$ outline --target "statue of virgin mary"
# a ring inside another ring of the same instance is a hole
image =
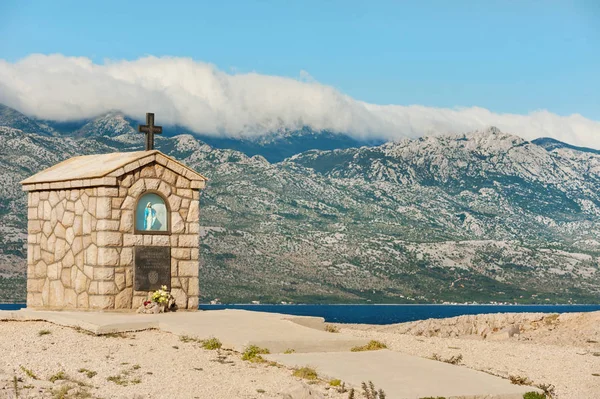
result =
[[[152,226],[153,226],[156,220],[156,212],[152,207],[152,203],[148,202],[145,209],[144,214],[144,230],[152,230]]]

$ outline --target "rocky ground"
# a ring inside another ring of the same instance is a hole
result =
[[[392,350],[423,357],[436,357],[442,360],[460,359],[457,364],[507,378],[519,379],[531,385],[545,385],[554,390],[553,398],[568,399],[592,399],[600,397],[600,312],[585,313],[548,314],[536,313],[473,315],[444,319],[434,319],[383,326],[339,324],[340,332],[382,341]]]
[[[153,398],[165,396],[175,398],[288,398],[347,398],[349,394],[337,392],[324,381],[312,382],[292,376],[294,371],[281,366],[243,361],[238,352],[203,349],[196,341],[185,342],[175,335],[157,331],[95,336],[83,331],[42,322],[0,322],[0,387],[0,398]],[[418,356],[456,362],[460,366],[467,367],[533,385],[547,387],[555,399],[592,399],[600,397],[600,312],[555,314],[528,313],[463,316],[446,319],[434,319],[385,326],[337,324],[342,333],[382,341],[392,350]]]
[[[215,399],[252,398],[346,398],[348,394],[339,393],[322,381],[312,384],[308,381],[292,376],[293,371],[283,367],[243,361],[239,353],[228,351],[202,349],[198,343],[181,341],[176,335],[157,331],[151,331],[103,336],[94,336],[82,331],[42,322],[0,322],[0,398],[157,398],[161,397]]]

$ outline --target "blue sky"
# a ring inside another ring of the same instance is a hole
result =
[[[174,5],[164,1],[28,1],[0,0],[0,102],[33,116],[56,120],[88,119],[116,109],[139,119],[150,109],[160,113],[161,123],[179,124],[199,133],[233,136],[256,135],[283,128],[296,129],[304,126],[358,136],[393,140],[431,134],[462,133],[493,126],[528,139],[547,136],[578,145],[600,148],[600,0],[562,1],[352,1],[179,1]]]
[[[146,55],[184,56],[214,64],[226,72],[250,72],[295,77],[304,70],[321,83],[333,86],[357,99],[377,104],[418,104],[437,107],[480,106],[495,112],[525,113],[543,108],[560,115],[576,113],[600,121],[600,2],[540,1],[433,1],[415,2],[391,1],[191,1],[173,5],[165,1],[5,1],[0,2],[0,58],[13,62],[32,53],[59,53],[70,56],[84,56],[100,63],[105,59],[134,59]]]

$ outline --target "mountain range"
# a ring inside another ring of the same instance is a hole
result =
[[[492,128],[456,135],[434,136],[396,142],[364,142],[342,134],[309,130],[271,132],[252,138],[238,139],[196,134],[179,127],[164,127],[164,134],[157,137],[156,147],[210,178],[210,183],[201,196],[201,301],[218,298],[225,302],[361,302],[426,303],[481,301],[536,303],[597,302],[600,290],[600,150],[576,147],[546,137],[531,141]],[[30,118],[11,108],[0,105],[0,196],[0,302],[24,300],[25,288],[26,197],[18,181],[73,155],[140,150],[144,137],[136,131],[137,122],[116,111],[85,121],[64,123]]]

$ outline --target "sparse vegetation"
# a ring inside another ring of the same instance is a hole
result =
[[[430,359],[455,365],[459,364],[462,360],[463,358],[462,354],[456,355],[445,359],[436,353],[434,353],[430,358]]]
[[[18,383],[19,381],[16,375],[14,375],[13,378],[13,387],[14,393],[16,398],[19,398],[19,390]]]
[[[341,386],[342,382],[340,379],[333,379],[329,381],[329,385],[335,387]]]
[[[49,380],[49,381],[53,383],[59,380],[68,380],[68,378],[64,371],[60,371],[50,377]]]
[[[339,333],[340,331],[339,327],[331,324],[326,324],[325,327],[325,331],[332,333]]]
[[[309,380],[315,380],[319,377],[315,369],[308,367],[303,367],[295,370],[293,373],[294,376],[297,377]]]
[[[219,349],[223,346],[220,340],[214,337],[208,338],[210,339],[203,340],[185,335],[179,337],[179,340],[184,343],[198,343],[205,349],[210,350],[214,350]]]
[[[66,384],[52,390],[52,399],[88,399],[93,397],[87,388],[74,386]]]
[[[97,335],[93,333],[78,326],[73,328],[74,330],[75,331],[82,334],[87,335],[93,336],[97,336]]]
[[[100,336],[107,338],[121,338],[125,339],[128,338],[127,334],[126,334],[122,332],[115,332],[111,333],[103,334]]]
[[[367,399],[385,399],[387,394],[381,389],[377,390],[373,382],[369,381],[368,383],[364,382],[361,383],[363,397]],[[353,387],[349,392],[348,399],[355,399],[355,391]]]
[[[195,342],[199,342],[201,341],[197,339],[186,335],[182,335],[184,336],[180,336],[179,339],[180,341],[186,343]]]
[[[215,359],[211,359],[211,361],[217,362],[223,364],[233,364],[234,362],[235,361],[228,360],[228,355],[227,353],[223,354],[222,353],[218,348],[217,350],[217,358]]]
[[[80,368],[78,371],[78,372],[86,375],[88,379],[89,378],[93,378],[97,373],[96,371],[92,371],[85,368]]]
[[[509,375],[509,379],[512,384],[519,385],[530,385],[533,383],[526,377],[513,375]]]
[[[50,335],[51,333],[51,331],[46,329],[43,329],[38,332],[38,336]]]
[[[68,385],[62,385],[61,387],[52,390],[53,399],[67,399],[68,392],[72,387]]]
[[[549,315],[544,317],[544,323],[547,325],[555,324],[558,320],[559,316],[559,314],[551,314]]]
[[[129,385],[129,381],[122,375],[117,375],[115,376],[111,376],[107,377],[107,381],[112,382],[116,384],[121,386],[125,386]]]
[[[545,395],[550,398],[554,398],[555,396],[555,386],[551,384],[540,384],[536,385],[536,387],[542,390]]]
[[[362,346],[358,346],[351,348],[351,352],[368,351],[379,350],[387,348],[386,344],[376,340],[372,340],[366,345]]]
[[[259,355],[264,354],[269,354],[270,352],[268,349],[259,347],[254,345],[249,345],[242,354],[242,360],[259,363],[265,362],[265,359]]]
[[[32,370],[28,369],[21,365],[20,367],[23,372],[29,377],[35,380],[38,380],[38,377],[34,374]]]
[[[533,392],[528,392],[523,395],[523,399],[546,399],[546,395],[544,394],[532,391]]]
[[[290,354],[295,353],[295,350],[293,349],[288,349],[284,351],[284,354]]]
[[[218,339],[213,337],[213,338],[208,339],[203,341],[202,342],[201,344],[202,348],[209,350],[214,350],[219,349],[222,347],[222,343]]]

